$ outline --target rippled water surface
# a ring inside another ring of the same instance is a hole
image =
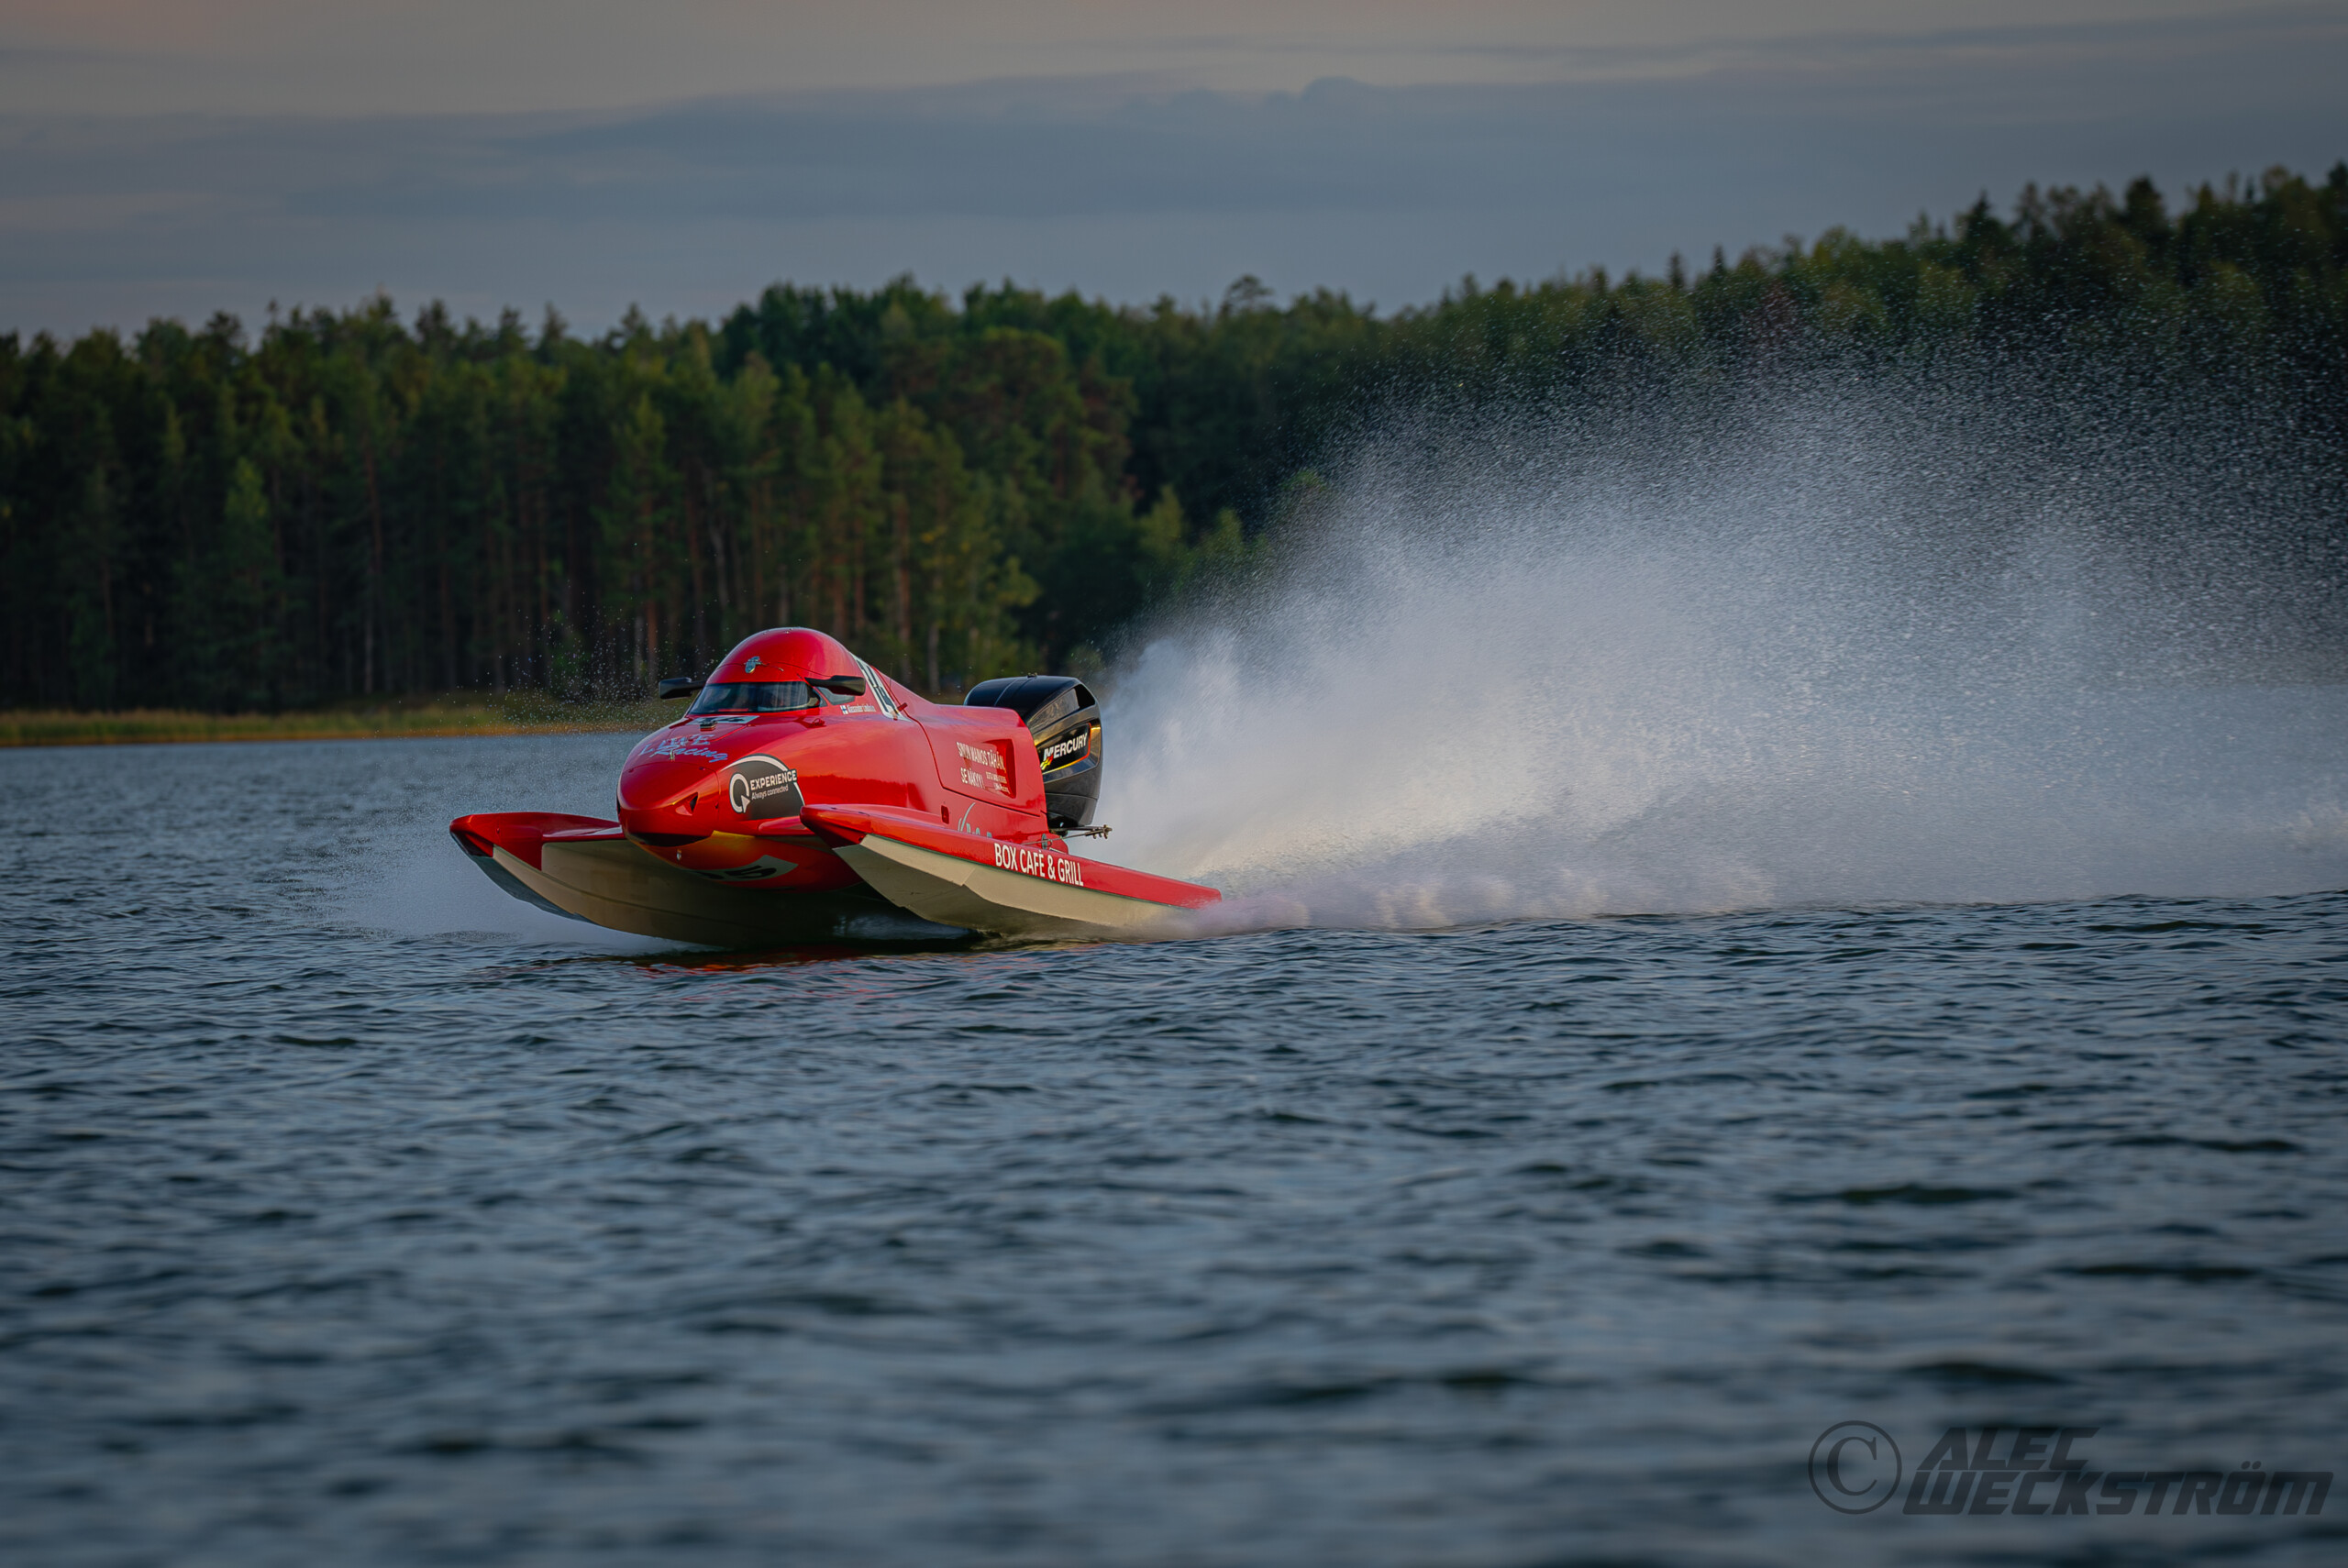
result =
[[[1915,1458],[1948,1426],[2084,1426],[2096,1467],[2348,1469],[2348,897],[2338,893],[1526,922],[1431,933],[1287,929],[1144,945],[734,955],[647,950],[505,900],[439,834],[459,809],[598,809],[626,736],[0,753],[7,968],[0,992],[0,1556],[18,1563],[1434,1564],[2348,1561],[2348,1491],[2307,1517],[1929,1518],[1831,1512],[1806,1477],[1812,1440],[1835,1420],[1874,1421]]]

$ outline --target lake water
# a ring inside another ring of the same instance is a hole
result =
[[[1303,1564],[2339,1562],[2348,1559],[2348,1492],[2320,1514],[1928,1515],[1837,1512],[1813,1486],[1813,1443],[1835,1422],[1871,1422],[1915,1469],[1947,1429],[2094,1428],[2066,1452],[2101,1472],[2348,1471],[2348,911],[2334,817],[2276,815],[2302,891],[2187,896],[2198,870],[2170,867],[2168,895],[1833,908],[1831,882],[1755,912],[1512,919],[1427,932],[1368,918],[1141,944],[716,955],[660,948],[544,916],[498,894],[441,833],[462,809],[601,809],[628,736],[0,752],[7,966],[0,1003],[0,1560],[24,1564]]]

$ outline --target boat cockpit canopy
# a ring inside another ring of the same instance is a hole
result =
[[[690,714],[729,712],[779,712],[810,709],[825,699],[836,703],[843,700],[801,680],[729,682],[707,685],[701,690],[689,710]]]

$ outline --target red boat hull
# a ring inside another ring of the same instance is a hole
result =
[[[640,741],[622,769],[616,821],[536,812],[460,816],[449,825],[456,842],[506,891],[554,911],[637,934],[733,948],[821,941],[931,941],[975,933],[1032,936],[1074,936],[1139,933],[1220,900],[1216,890],[1074,856],[1047,823],[1042,757],[1021,718],[1005,709],[934,704],[879,675],[823,634],[792,629],[748,638],[710,676],[710,683],[862,676],[864,693],[790,712],[690,714]]]

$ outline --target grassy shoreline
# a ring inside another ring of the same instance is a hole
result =
[[[139,710],[103,712],[49,710],[0,711],[0,747],[127,745],[157,743],[400,738],[648,730],[677,715],[677,706],[652,702],[560,704],[542,701],[421,701],[408,702],[386,701],[297,712],[224,715],[172,710]]]

